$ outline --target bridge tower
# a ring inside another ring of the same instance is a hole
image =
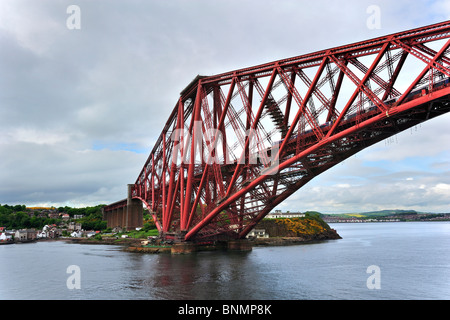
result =
[[[143,207],[142,202],[138,199],[132,199],[132,190],[133,184],[128,184],[128,194],[126,199],[119,201],[102,208],[103,215],[103,219],[107,221],[107,227],[112,229],[117,228],[124,230],[132,230],[139,227],[143,227]]]

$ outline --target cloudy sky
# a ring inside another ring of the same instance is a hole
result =
[[[297,0],[146,0],[88,0],[0,0],[0,203],[51,206],[82,206],[113,202],[126,197],[126,185],[135,181],[181,91],[197,74],[211,75],[358,41],[450,19],[450,2],[443,0],[428,1],[384,0],[309,1]],[[398,208],[434,212],[450,212],[450,114],[425,123],[361,152],[315,179],[279,207],[283,210],[318,210],[324,212],[351,212]],[[371,15],[366,9],[375,4],[380,10],[380,28],[369,28],[367,22]],[[72,12],[67,10],[73,3],[80,9],[79,29],[69,29]]]

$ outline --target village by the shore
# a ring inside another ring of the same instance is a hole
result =
[[[131,237],[121,230],[112,229],[106,232],[97,230],[84,230],[80,221],[83,217],[82,215],[70,215],[66,213],[61,213],[53,208],[39,208],[33,209],[27,208],[30,215],[38,213],[39,216],[57,219],[57,223],[45,225],[42,229],[31,228],[11,229],[7,229],[4,227],[0,227],[0,244],[27,243],[49,240],[64,240],[77,243],[121,244],[132,245],[136,245],[158,237],[134,238]],[[266,216],[267,219],[300,218],[304,218],[306,213],[296,212],[282,212],[278,210]],[[264,243],[267,244],[270,237],[269,230],[258,228],[254,228],[246,238],[251,240],[260,239],[265,239]]]
[[[8,229],[4,226],[0,226],[0,244],[26,243],[33,242],[40,240],[48,240],[64,238],[90,238],[100,233],[98,230],[83,230],[82,225],[78,220],[84,217],[81,215],[70,216],[69,214],[60,212],[55,208],[48,208],[35,207],[27,209],[28,214],[35,217],[51,219],[57,223],[46,224],[41,228],[28,228]]]
[[[84,215],[76,215],[60,212],[55,208],[27,208],[28,214],[40,217],[45,217],[53,220],[56,223],[47,224],[40,229],[32,228],[8,229],[5,227],[0,226],[0,245],[6,244],[35,242],[42,240],[67,240],[75,242],[115,244],[127,244],[150,240],[157,237],[146,237],[143,239],[130,237],[122,230],[83,230],[81,221]],[[335,215],[329,214],[323,215],[319,213],[311,212],[283,212],[280,210],[277,210],[267,215],[263,221],[282,219],[291,219],[304,218],[310,215],[320,216],[324,223],[349,223],[382,222],[421,221],[450,221],[450,214],[427,214],[410,211],[395,210],[391,212],[377,212],[378,216],[373,213],[369,214],[353,214]],[[253,229],[246,238],[254,240],[258,239],[257,243],[275,243],[282,238],[279,234],[275,235],[272,227],[266,228],[260,226],[265,224],[261,224]],[[305,240],[304,234],[293,234],[290,238],[301,236],[300,242]],[[328,234],[324,237],[333,238],[336,236]],[[292,242],[292,239],[288,239],[288,242]],[[294,243],[299,240],[294,239]],[[274,242],[275,237],[278,240]]]

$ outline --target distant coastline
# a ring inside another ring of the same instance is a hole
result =
[[[450,221],[450,213],[432,213],[418,212],[414,210],[380,210],[382,211],[377,211],[358,213],[332,214],[319,214],[326,223],[355,223],[378,222],[403,222],[420,221],[424,222],[429,221]]]

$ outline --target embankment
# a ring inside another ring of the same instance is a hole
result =
[[[300,218],[264,219],[254,229],[264,229],[269,238],[260,238],[252,239],[247,243],[251,246],[276,246],[302,244],[330,240],[341,239],[340,235],[318,216],[312,215],[307,215],[306,217]],[[141,241],[147,239],[121,238],[112,238],[95,239],[91,238],[66,238],[65,240],[75,243],[90,244],[100,244],[123,245],[125,250],[130,252],[149,253],[156,253],[171,252],[171,246],[158,243],[151,245],[142,245]],[[194,251],[213,250],[219,250],[224,249],[224,243],[219,243],[211,246],[197,246]]]

